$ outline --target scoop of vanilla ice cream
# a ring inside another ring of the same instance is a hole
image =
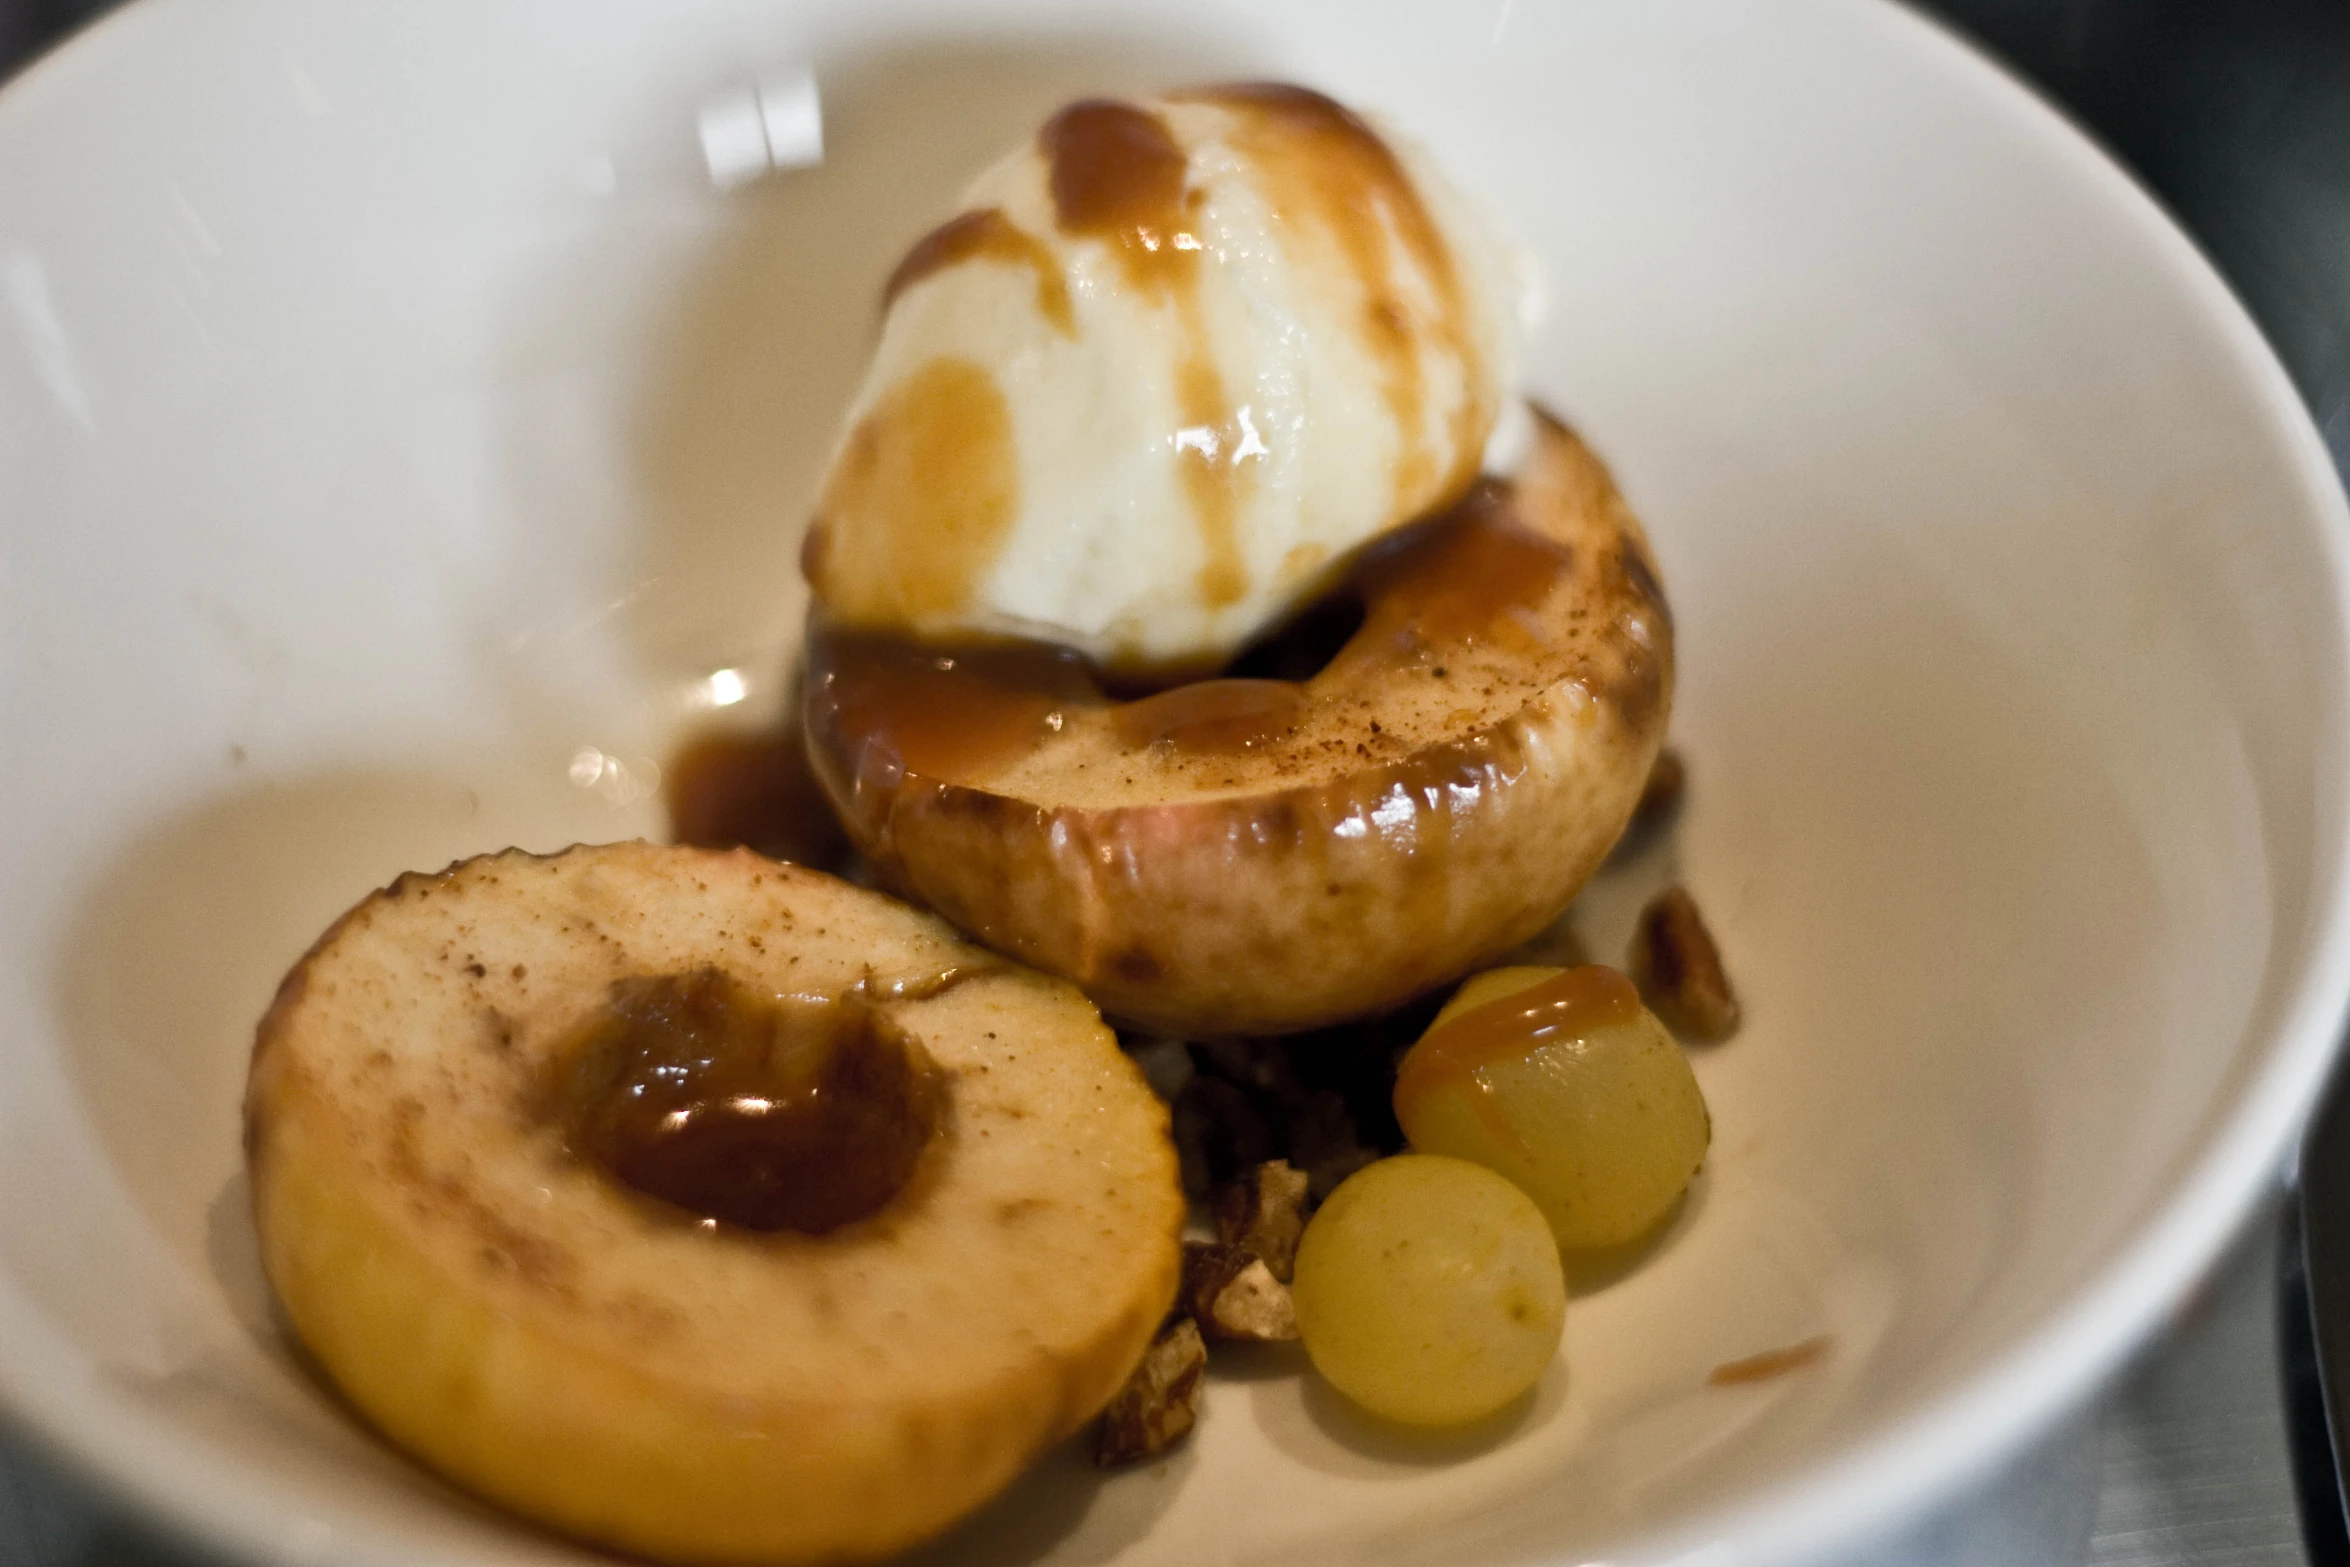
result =
[[[882,336],[822,490],[805,560],[815,593],[835,621],[939,640],[1007,634],[1068,644],[1112,668],[1194,668],[1216,664],[1320,590],[1349,551],[1455,497],[1473,478],[1515,379],[1517,286],[1510,251],[1416,153],[1317,93],[1250,85],[1129,103],[1074,104],[970,186],[961,214],[920,242],[892,278]]]

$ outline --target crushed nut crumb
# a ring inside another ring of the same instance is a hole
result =
[[[1717,1041],[1727,1038],[1739,1026],[1741,1011],[1717,949],[1692,897],[1678,885],[1656,896],[1641,913],[1631,955],[1632,976],[1648,1005],[1680,1037],[1698,1041]]]
[[[1207,1351],[1199,1329],[1189,1317],[1177,1317],[1160,1330],[1127,1382],[1106,1407],[1096,1428],[1094,1450],[1097,1465],[1109,1467],[1158,1455],[1182,1440],[1195,1425]]]
[[[1290,1293],[1258,1256],[1244,1249],[1223,1244],[1192,1241],[1184,1244],[1182,1281],[1177,1302],[1208,1337],[1227,1341],[1265,1343],[1295,1341],[1299,1333]]]
[[[1307,1175],[1284,1160],[1271,1160],[1248,1168],[1219,1191],[1215,1203],[1215,1217],[1220,1239],[1228,1246],[1241,1248],[1260,1257],[1275,1278],[1285,1284],[1291,1280],[1297,1246],[1303,1229],[1309,1182]]]

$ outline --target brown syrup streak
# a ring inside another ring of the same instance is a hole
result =
[[[961,608],[980,574],[994,561],[1018,513],[1019,487],[1010,408],[990,372],[972,361],[951,356],[931,360],[884,394],[851,431],[829,478],[801,558],[815,592],[834,613],[860,623],[905,624]],[[845,583],[868,585],[868,597],[847,603],[842,590]]]
[[[1824,1335],[1795,1344],[1717,1366],[1709,1375],[1708,1383],[1718,1386],[1742,1385],[1772,1379],[1809,1366],[1823,1357],[1831,1345],[1831,1339]]]
[[[1237,143],[1259,172],[1282,220],[1316,226],[1343,257],[1347,272],[1364,284],[1359,338],[1381,370],[1383,392],[1404,443],[1394,480],[1398,495],[1425,505],[1458,493],[1475,478],[1482,455],[1482,435],[1494,417],[1477,348],[1469,332],[1459,271],[1449,245],[1395,154],[1361,118],[1321,93],[1290,84],[1257,81],[1210,87],[1177,96],[1225,107],[1238,119]],[[1454,465],[1437,475],[1432,452],[1413,437],[1426,427],[1427,399],[1422,353],[1425,342],[1456,358],[1463,370],[1465,394],[1453,418]],[[1424,313],[1400,290],[1392,244],[1399,243],[1435,293],[1435,310]]]
[[[976,259],[1028,268],[1034,276],[1038,309],[1065,337],[1076,337],[1076,328],[1071,297],[1059,263],[1042,241],[1013,224],[999,208],[992,207],[959,214],[918,240],[890,276],[882,295],[885,309],[910,287],[934,274]]]
[[[1046,124],[1038,140],[1048,165],[1057,224],[1065,233],[1110,245],[1133,287],[1158,298],[1178,314],[1177,338],[1185,347],[1174,387],[1183,428],[1178,451],[1181,480],[1199,523],[1206,557],[1198,581],[1201,596],[1213,608],[1237,603],[1249,584],[1236,530],[1241,491],[1251,473],[1229,459],[1239,443],[1238,420],[1210,347],[1200,301],[1201,242],[1193,229],[1200,197],[1188,185],[1188,157],[1157,114],[1130,104],[1096,99],[1071,104]]]

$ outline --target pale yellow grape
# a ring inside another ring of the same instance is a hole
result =
[[[1543,1217],[1525,1193],[1487,1169],[1456,1159],[1408,1153],[1373,1164],[1339,1185],[1310,1221],[1299,1244],[1292,1290],[1301,1337],[1315,1368],[1338,1390],[1373,1414],[1407,1424],[1437,1426],[1467,1423],[1498,1410],[1533,1386],[1557,1351],[1567,1303],[1559,1256]]]
[[[1468,1078],[1452,1081],[1397,1105],[1400,1122],[1414,1150],[1466,1159],[1500,1173],[1525,1190],[1542,1210],[1562,1251],[1615,1246],[1641,1237],[1669,1213],[1704,1159],[1710,1139],[1710,1115],[1684,1054],[1655,1015],[1641,1007],[1624,1020],[1538,1043],[1530,1051],[1487,1058]],[[1488,971],[1469,980],[1438,1015],[1423,1042],[1457,1016],[1567,972],[1556,968],[1522,967]]]

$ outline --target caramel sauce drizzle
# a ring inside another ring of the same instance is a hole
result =
[[[972,260],[989,260],[1027,268],[1034,276],[1038,309],[1066,338],[1077,336],[1070,291],[1057,260],[1042,240],[1015,225],[999,208],[991,207],[959,214],[918,240],[890,275],[882,295],[885,309],[911,286],[939,272]]]
[[[861,756],[860,773],[890,780],[909,773],[952,784],[982,785],[1050,740],[1079,711],[1111,707],[1114,732],[1128,746],[1211,756],[1238,755],[1277,740],[1305,721],[1317,690],[1375,673],[1378,667],[1426,661],[1432,648],[1472,645],[1504,635],[1540,636],[1536,610],[1572,565],[1572,552],[1520,522],[1508,483],[1481,484],[1452,511],[1396,532],[1362,556],[1335,597],[1355,596],[1367,607],[1364,622],[1322,671],[1304,680],[1204,678],[1118,704],[1106,675],[1073,650],[1041,643],[923,646],[889,635],[856,631],[820,618],[810,624],[806,721],[831,751]]]
[[[1487,641],[1510,635],[1513,623],[1529,639],[1542,635],[1533,616],[1574,564],[1568,547],[1524,525],[1517,517],[1514,486],[1503,480],[1478,482],[1451,510],[1388,535],[1366,552],[1353,573],[1367,610],[1365,626],[1340,654],[1337,664],[1351,668],[1366,660],[1410,660],[1431,646]]]
[[[1399,1071],[1392,1099],[1400,1119],[1407,1119],[1427,1096],[1449,1086],[1472,1091],[1481,1115],[1491,1116],[1494,1096],[1491,1085],[1480,1074],[1487,1065],[1525,1058],[1541,1048],[1635,1020],[1642,1009],[1637,990],[1626,976],[1602,965],[1574,968],[1464,1012],[1436,1026],[1411,1049]]]
[[[947,355],[930,361],[880,397],[852,429],[834,466],[803,548],[802,564],[814,590],[837,613],[860,622],[903,623],[957,610],[969,599],[975,579],[995,560],[1018,512],[1019,479],[1010,408],[989,370],[970,360]],[[869,597],[844,603],[840,585],[845,581],[871,585]],[[843,575],[834,570],[853,552],[864,569]]]
[[[1439,504],[1475,479],[1482,454],[1482,436],[1495,417],[1477,347],[1468,330],[1458,265],[1444,236],[1394,152],[1363,119],[1323,94],[1289,83],[1251,82],[1220,85],[1174,95],[1180,101],[1206,102],[1233,111],[1239,123],[1236,142],[1258,172],[1282,220],[1311,224],[1324,233],[1365,288],[1359,324],[1360,340],[1381,369],[1383,394],[1404,443],[1393,482],[1400,497],[1432,487],[1428,499]],[[1451,422],[1456,461],[1446,474],[1435,474],[1435,455],[1412,434],[1425,429],[1428,393],[1421,351],[1424,339],[1457,358],[1464,373],[1465,395]],[[1398,243],[1435,293],[1435,309],[1420,311],[1401,289],[1393,252]]]
[[[1398,497],[1440,504],[1473,480],[1493,412],[1465,317],[1460,273],[1444,237],[1394,153],[1362,119],[1320,93],[1281,83],[1238,83],[1181,95],[1231,111],[1239,147],[1252,160],[1282,219],[1323,232],[1364,290],[1359,328],[1402,441],[1392,482]],[[811,583],[846,619],[873,622],[915,619],[960,608],[1017,514],[1017,479],[1008,408],[982,368],[942,359],[894,390],[852,431],[803,553]],[[1195,225],[1204,194],[1189,184],[1189,158],[1160,115],[1129,103],[1094,98],[1067,106],[1039,131],[1058,228],[1109,245],[1131,285],[1174,310],[1183,353],[1175,372],[1177,470],[1204,542],[1197,590],[1211,608],[1238,603],[1250,582],[1237,517],[1256,469],[1239,458],[1254,435],[1245,408],[1235,409],[1209,342],[1199,288],[1205,252]],[[937,271],[978,258],[1025,266],[1035,275],[1039,310],[1066,336],[1076,335],[1071,291],[1051,250],[993,206],[954,217],[914,244],[886,283],[885,304]],[[1425,343],[1451,354],[1462,367],[1467,392],[1454,414],[1455,465],[1440,476],[1426,438]],[[880,570],[849,579],[887,582],[876,604],[838,604],[826,566],[837,534],[854,541],[845,547],[881,552]],[[1419,310],[1403,290],[1394,254],[1399,246],[1436,295],[1433,309]],[[862,518],[861,525],[831,526],[842,515]]]
[[[1243,435],[1208,340],[1199,293],[1202,241],[1192,229],[1202,197],[1188,186],[1188,157],[1157,114],[1130,104],[1098,99],[1075,102],[1053,117],[1039,134],[1059,229],[1072,236],[1096,239],[1112,247],[1130,284],[1161,299],[1176,311],[1184,355],[1176,370],[1176,400],[1184,427],[1176,434],[1180,477],[1199,523],[1206,557],[1197,583],[1204,602],[1218,608],[1237,602],[1247,589],[1248,575],[1237,537],[1237,518],[1243,487],[1254,474],[1233,460]]]

